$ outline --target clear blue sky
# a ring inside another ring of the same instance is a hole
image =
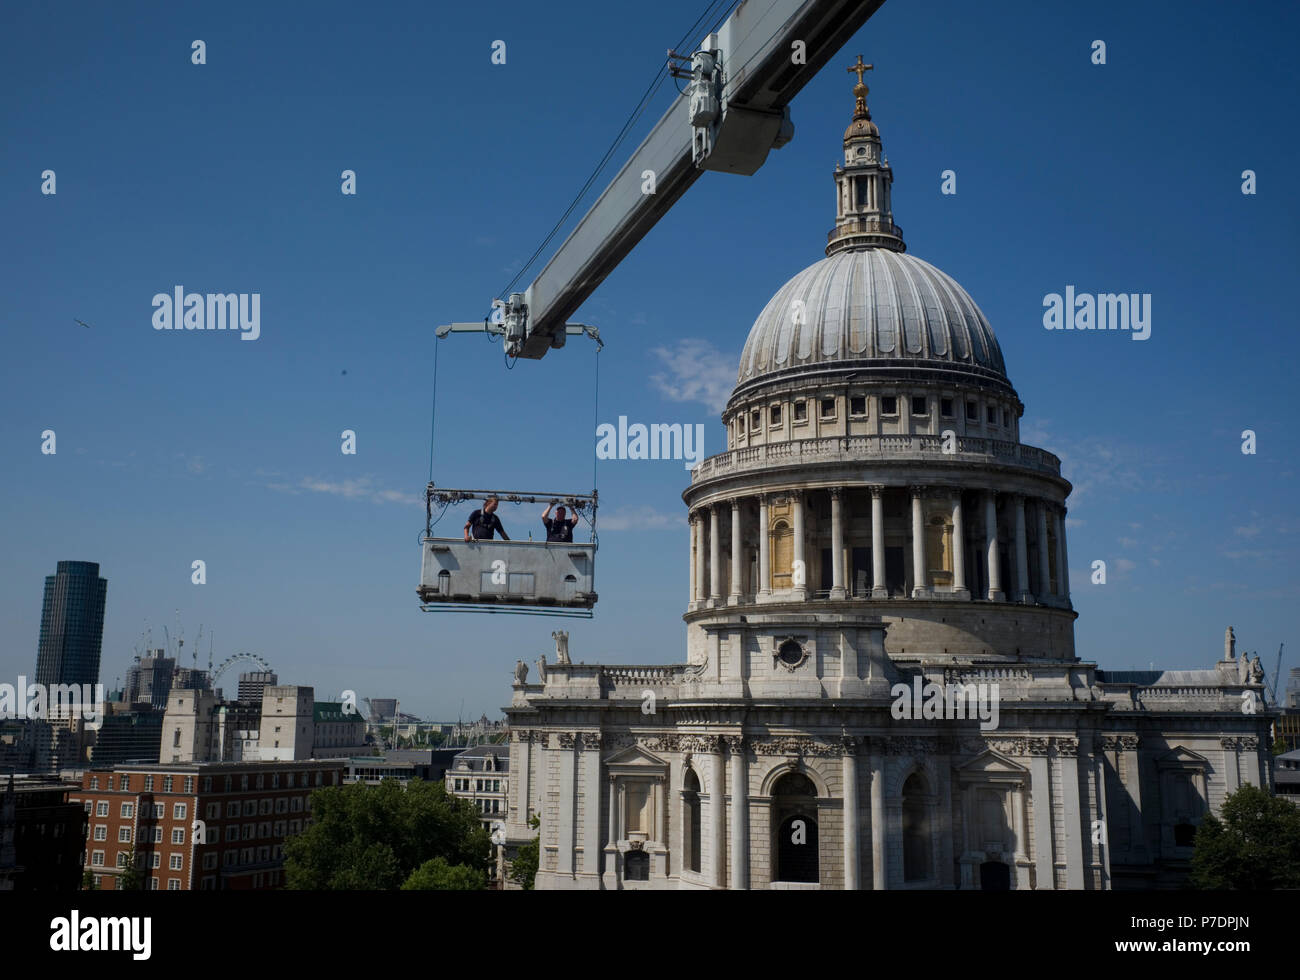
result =
[[[215,631],[216,658],[249,649],[271,660],[284,681],[402,699],[404,709],[441,719],[507,704],[513,663],[550,650],[556,619],[423,615],[414,594],[427,470],[434,325],[479,317],[550,228],[704,3],[669,0],[660,4],[9,4],[0,30],[1,426],[6,502],[0,516],[0,680],[34,671],[43,579],[61,558],[98,561],[109,582],[102,675],[123,676],[146,623]],[[796,137],[751,178],[706,174],[579,311],[603,330],[600,420],[706,423],[708,454],[724,448],[716,411],[751,323],[780,284],[819,258],[833,218],[832,172],[853,103],[846,67],[859,51],[873,64],[870,103],[895,174],[894,207],[911,251],[961,281],[991,319],[1025,409],[1025,439],[1060,454],[1072,482],[1070,545],[1079,655],[1105,665],[1209,666],[1219,655],[1226,625],[1271,668],[1298,599],[1295,410],[1298,108],[1292,61],[1300,10],[1293,3],[979,4],[890,0],[793,103]],[[507,374],[499,348],[464,335],[442,345],[435,477],[440,484],[587,491],[591,487],[593,346],[583,340]],[[575,660],[638,663],[682,662],[688,563],[680,462],[602,462],[598,618],[567,622]],[[1042,297],[1065,288],[1153,294],[1152,339],[1043,330]],[[197,292],[260,292],[262,337],[153,331],[151,297],[178,284]],[[514,537],[537,525],[533,507],[501,515]],[[666,87],[635,132],[635,144],[676,94]],[[1108,586],[1087,583],[1092,559],[1109,561]],[[357,171],[358,195],[340,195],[341,170]],[[943,169],[958,173],[956,197],[938,193]],[[357,431],[358,455],[339,453],[342,429]],[[1243,428],[1258,432],[1258,455],[1239,452]],[[57,456],[40,454],[40,432],[57,431]],[[1089,63],[1092,40],[1106,40],[1108,65]],[[192,560],[207,561],[208,585],[190,584]],[[57,171],[57,196],[40,194],[42,170]],[[1258,195],[1240,193],[1242,170],[1258,172]],[[207,41],[207,65],[190,64],[193,39]],[[489,63],[495,39],[507,41],[507,65]]]

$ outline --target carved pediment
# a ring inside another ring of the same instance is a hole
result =
[[[1182,746],[1177,746],[1169,752],[1157,757],[1156,763],[1159,768],[1199,768],[1208,769],[1210,764],[1208,759],[1194,751]]]
[[[604,760],[605,769],[612,775],[628,775],[667,776],[668,763],[639,745],[632,745],[615,752]]]
[[[957,772],[963,777],[996,776],[1028,776],[1029,770],[1008,757],[993,750],[987,750],[974,758],[956,767]]]

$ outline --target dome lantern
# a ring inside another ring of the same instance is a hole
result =
[[[884,155],[878,129],[872,120],[866,101],[869,89],[863,80],[864,73],[875,66],[864,64],[860,54],[856,64],[847,69],[859,77],[854,87],[855,107],[853,118],[844,134],[844,164],[837,168],[834,175],[837,189],[836,227],[828,235],[827,256],[850,249],[877,247],[903,253],[906,249],[900,228],[893,222],[890,195],[892,172]]]

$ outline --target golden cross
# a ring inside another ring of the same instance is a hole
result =
[[[858,76],[858,84],[863,84],[863,76],[866,71],[872,70],[874,66],[869,64],[864,64],[861,55],[859,54],[855,65],[848,68],[849,73],[856,72]]]

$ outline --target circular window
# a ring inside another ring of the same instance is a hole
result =
[[[864,155],[866,151],[865,147],[861,146],[857,148],[857,155]]]
[[[789,666],[797,666],[804,658],[804,652],[801,646],[797,641],[791,639],[784,642],[780,647],[778,651],[779,659],[785,664]]]

